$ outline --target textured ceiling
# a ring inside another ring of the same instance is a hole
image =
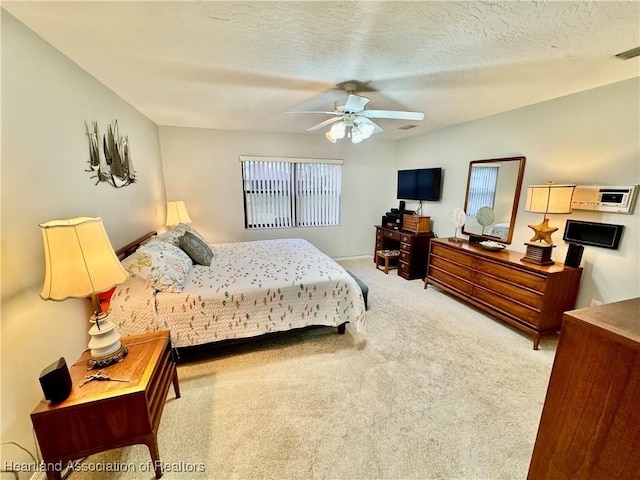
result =
[[[384,138],[401,138],[456,124],[640,75],[639,59],[619,60],[613,55],[640,45],[640,5],[639,1],[567,2],[532,1],[414,2],[327,2],[222,2],[218,1],[178,2],[19,2],[3,1],[2,7],[159,125],[197,127],[230,130],[307,133],[305,129],[330,117],[317,114],[293,114],[285,112],[305,110],[332,110],[333,101],[346,95],[335,85],[355,78],[364,84],[363,95],[371,99],[367,108],[424,111],[424,121],[378,120]],[[418,126],[410,130],[398,129],[409,122]],[[324,129],[308,134],[323,135]]]

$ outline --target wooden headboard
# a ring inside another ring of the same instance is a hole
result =
[[[150,238],[158,233],[155,231],[150,231],[137,239],[122,247],[115,252],[119,260],[122,260],[136,251],[140,246],[149,241]]]

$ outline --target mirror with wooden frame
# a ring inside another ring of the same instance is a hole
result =
[[[491,240],[502,243],[510,244],[512,240],[518,205],[522,184],[526,157],[512,157],[495,159],[470,161],[464,210],[466,214],[466,220],[461,232],[470,236],[470,241]]]

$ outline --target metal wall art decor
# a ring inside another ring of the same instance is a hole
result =
[[[88,172],[96,173],[90,178],[97,178],[96,185],[101,182],[107,182],[116,188],[121,188],[135,182],[136,178],[136,173],[133,167],[131,159],[128,140],[128,136],[121,137],[119,133],[117,119],[111,124],[109,124],[107,132],[102,138],[102,147],[103,155],[100,154],[100,136],[97,122],[93,121],[93,128],[91,131],[85,121],[89,144],[90,158],[89,160],[90,168]]]

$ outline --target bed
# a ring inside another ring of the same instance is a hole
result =
[[[499,237],[497,238],[507,239],[508,237],[510,225],[509,223],[499,223],[492,225],[488,234],[490,236]]]
[[[212,253],[210,266],[195,263],[189,257],[189,265],[175,250],[182,250],[175,245],[180,234],[193,230],[184,225],[160,235],[148,234],[117,252],[131,276],[116,288],[110,298],[110,317],[124,336],[169,329],[175,348],[200,345],[227,340],[254,337],[270,333],[312,326],[334,326],[343,334],[347,323],[352,323],[359,334],[365,331],[365,307],[362,292],[354,279],[345,269],[306,240],[297,238],[214,244],[206,244]]]

